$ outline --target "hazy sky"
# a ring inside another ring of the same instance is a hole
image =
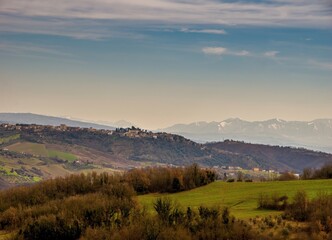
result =
[[[231,117],[238,117],[248,120],[263,120],[276,117],[288,120],[310,120],[318,118],[332,118],[332,5],[330,0],[246,0],[240,1],[200,0],[5,0],[0,0],[0,112],[29,112],[57,116],[70,116],[82,119],[112,121],[123,119],[133,122],[144,128],[152,129],[171,125],[175,123],[187,123],[197,121],[218,121]]]

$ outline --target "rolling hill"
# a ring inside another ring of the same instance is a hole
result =
[[[222,152],[231,152],[235,154],[250,156],[262,164],[265,163],[266,165],[270,164],[279,169],[291,169],[299,171],[304,168],[317,168],[321,167],[324,162],[328,162],[332,161],[331,154],[321,152],[317,152],[309,150],[302,148],[284,147],[278,146],[273,146],[258,144],[249,144],[244,142],[225,140],[227,141],[212,143],[208,143],[207,145],[215,150]],[[325,161],[321,160],[325,159]]]
[[[332,193],[332,180],[301,180],[299,181],[283,181],[261,182],[255,182],[251,183],[239,182],[230,183],[219,181],[210,184],[206,186],[201,187],[188,191],[170,194],[150,194],[138,196],[139,202],[149,210],[153,210],[153,204],[158,197],[167,197],[180,204],[183,206],[188,206],[196,208],[203,204],[206,206],[221,206],[229,207],[230,211],[238,218],[247,219],[257,216],[265,216],[281,213],[274,210],[257,210],[257,202],[259,195],[263,193],[269,195],[278,194],[279,196],[286,195],[291,199],[299,189],[306,191],[311,199],[315,197],[319,192]]]
[[[219,166],[239,166],[246,169],[257,167],[264,169],[273,169],[279,171],[292,171],[301,172],[303,168],[308,167],[316,168],[332,160],[332,155],[330,154],[302,149],[287,147],[270,146],[229,141],[217,143],[201,144],[192,141],[178,135],[163,133],[155,133],[135,128],[111,130],[99,130],[91,128],[68,127],[68,126],[19,125],[1,124],[0,129],[0,169],[2,179],[10,183],[15,183],[33,182],[42,179],[74,173],[90,171],[121,171],[133,168],[155,165],[174,165],[181,166],[196,163],[206,167]]]

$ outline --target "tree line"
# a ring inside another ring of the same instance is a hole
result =
[[[304,169],[302,174],[301,177],[303,180],[316,179],[331,179],[332,177],[332,163],[327,163],[319,169],[307,168]]]
[[[125,173],[124,177],[133,187],[135,191],[139,194],[151,193],[156,192],[165,192],[172,193],[181,191],[188,190],[198,187],[203,186],[212,182],[216,179],[216,174],[213,170],[200,168],[197,163],[186,167],[152,167],[148,168],[134,169]]]
[[[201,168],[196,164],[182,168],[170,167],[158,167],[142,169],[134,169],[123,174],[91,173],[61,177],[44,181],[31,186],[24,186],[8,189],[0,192],[0,230],[10,231],[14,232],[13,239],[92,239],[89,234],[98,236],[107,232],[107,236],[122,236],[122,232],[130,232],[134,236],[137,228],[141,228],[141,234],[151,239],[150,227],[154,231],[155,219],[136,203],[135,195],[153,192],[177,192],[205,185],[215,180],[215,175],[213,171]],[[183,217],[181,210],[176,210],[176,214],[172,214],[174,222]],[[163,231],[161,227],[158,231]]]

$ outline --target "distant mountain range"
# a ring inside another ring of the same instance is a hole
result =
[[[332,119],[319,119],[308,122],[302,121],[286,121],[279,119],[273,119],[265,121],[257,121],[251,122],[242,120],[238,118],[233,118],[218,122],[197,122],[189,124],[177,124],[164,129],[160,129],[160,131],[181,135],[185,137],[198,142],[221,141],[229,139],[254,143],[288,146],[302,147],[320,151],[323,151],[332,153]]]
[[[87,122],[90,123],[96,124],[104,126],[108,126],[116,128],[129,128],[133,126],[135,127],[139,127],[137,125],[131,122],[129,122],[125,120],[113,121],[115,122],[108,121],[96,120],[98,121],[88,120],[86,120],[67,116],[61,117],[63,116],[59,117],[62,118],[77,121],[87,123]]]
[[[0,113],[0,123],[23,124],[30,124],[45,125],[58,126],[62,124],[73,127],[89,128],[102,129],[112,130],[116,128],[112,126],[98,124],[68,119],[69,118],[64,118],[49,116],[35,114],[29,113]]]
[[[303,121],[287,121],[279,119],[273,119],[265,121],[253,121],[253,122],[242,120],[238,118],[232,118],[219,122],[197,122],[189,124],[177,124],[167,128],[156,130],[159,131],[181,135],[187,138],[200,143],[219,141],[229,139],[251,143],[265,144],[285,146],[301,147],[314,150],[332,153],[332,119],[319,119],[307,122]],[[104,129],[111,130],[117,127],[129,127],[135,125],[123,120],[116,122],[88,122],[81,120],[47,116],[28,113],[0,113],[0,122],[28,124],[51,125],[56,126],[63,124],[69,126],[87,128]]]

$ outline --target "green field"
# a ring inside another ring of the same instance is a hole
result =
[[[72,162],[78,159],[77,158],[75,155],[74,155],[70,153],[64,152],[53,150],[48,150],[48,156],[50,157],[54,157]]]
[[[0,144],[8,143],[9,142],[20,138],[20,134],[16,134],[11,136],[5,137],[0,138]]]
[[[26,153],[41,156],[45,157],[48,156],[48,152],[44,144],[40,144],[27,142],[19,142],[6,147],[11,151],[13,151],[21,153]]]
[[[43,144],[34,143],[26,142],[20,142],[9,146],[8,147],[9,150],[22,153],[26,153],[39,156],[46,157],[55,157],[63,160],[67,160],[68,162],[72,162],[78,159],[77,158],[76,156],[70,153],[60,151],[51,149],[49,149]]]
[[[188,191],[172,194],[151,194],[138,196],[138,201],[149,210],[153,209],[153,203],[157,197],[168,197],[170,198],[185,208],[189,206],[194,208],[201,205],[208,206],[218,206],[222,207],[226,206],[230,207],[231,213],[236,217],[246,219],[251,217],[278,214],[279,212],[275,211],[257,210],[257,201],[258,197],[261,193],[268,194],[272,194],[277,193],[281,195],[286,195],[291,199],[298,190],[305,190],[310,197],[315,197],[317,193],[322,191],[332,193],[332,180],[309,180],[303,181],[300,180],[296,181],[283,181],[261,182],[240,182],[228,183],[220,181],[215,182],[203,187],[198,188]]]

